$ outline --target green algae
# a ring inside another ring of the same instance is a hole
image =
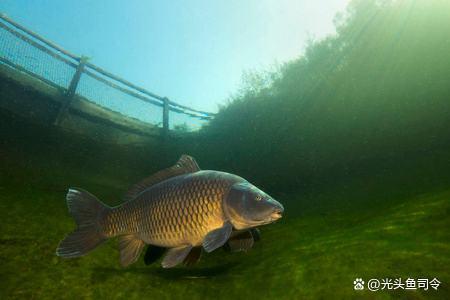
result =
[[[142,259],[130,268],[120,268],[117,241],[112,240],[86,256],[78,259],[62,259],[55,256],[55,248],[61,238],[73,228],[74,224],[67,212],[64,201],[64,194],[59,191],[44,191],[36,187],[13,186],[1,188],[2,229],[0,238],[1,276],[1,293],[9,298],[120,298],[134,299],[143,298],[159,298],[198,299],[214,297],[218,299],[241,298],[282,299],[305,298],[355,298],[359,296],[390,298],[404,297],[422,299],[432,297],[438,299],[449,292],[444,284],[438,291],[353,291],[353,280],[358,277],[369,278],[437,278],[442,282],[448,282],[450,278],[446,267],[450,264],[449,234],[450,190],[403,199],[394,205],[383,207],[383,214],[373,213],[363,208],[339,210],[327,215],[316,213],[301,217],[289,216],[276,224],[262,228],[262,240],[248,253],[230,253],[220,250],[204,256],[199,264],[190,268],[182,267],[166,270],[157,265],[145,266]]]

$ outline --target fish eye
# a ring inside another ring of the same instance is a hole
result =
[[[256,195],[255,200],[257,201],[261,201],[262,200],[262,196],[260,195]]]

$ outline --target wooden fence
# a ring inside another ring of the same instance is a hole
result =
[[[50,79],[29,67],[28,68],[19,62],[14,62],[4,53],[0,52],[0,62],[40,80],[51,86],[63,90],[65,100],[58,113],[54,121],[56,125],[60,124],[68,110],[73,97],[77,94],[77,88],[82,76],[88,76],[108,86],[137,100],[146,102],[154,106],[162,108],[162,123],[163,133],[167,134],[169,130],[169,113],[174,112],[188,116],[192,118],[203,120],[209,120],[213,118],[215,114],[191,108],[177,103],[171,100],[167,97],[160,96],[146,90],[89,62],[86,57],[75,55],[12,20],[3,14],[0,14],[0,29],[20,40],[45,53],[53,59],[63,63],[73,68],[73,75],[68,86],[63,86],[50,78]],[[0,39],[0,45],[5,42]]]

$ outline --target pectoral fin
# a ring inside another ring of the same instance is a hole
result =
[[[230,237],[225,246],[225,249],[230,251],[233,252],[246,251],[252,248],[252,247],[254,243],[254,239],[252,234],[251,231],[242,231],[244,232],[239,232]]]
[[[188,255],[192,248],[191,244],[179,247],[175,248],[170,248],[167,252],[162,262],[162,267],[165,268],[170,268],[175,266],[184,261],[184,260]]]
[[[204,239],[202,244],[204,249],[209,253],[218,248],[224,245],[230,236],[232,229],[233,228],[231,223],[229,222],[225,222],[223,226],[208,233]]]

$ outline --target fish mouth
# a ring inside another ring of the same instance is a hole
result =
[[[279,219],[282,218],[282,212],[281,210],[277,210],[273,212],[270,216],[271,220],[274,221]]]
[[[272,223],[281,218],[282,218],[282,210],[277,210],[273,212],[272,212],[269,216],[263,219],[255,220],[252,222],[253,224],[258,226]]]
[[[282,218],[282,214],[284,210],[285,209],[281,207],[273,210],[271,214],[262,219],[254,219],[254,220],[250,222],[253,226],[258,226],[272,223],[281,218]]]

